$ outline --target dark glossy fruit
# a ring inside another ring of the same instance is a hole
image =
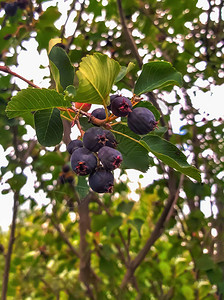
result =
[[[86,148],[93,152],[97,152],[101,147],[105,146],[116,147],[117,143],[115,138],[113,134],[108,130],[105,130],[99,127],[91,127],[93,128],[89,128],[85,133],[83,137],[83,143]]]
[[[74,151],[73,152],[71,156],[71,166],[73,170],[77,175],[84,176],[89,174],[94,171],[97,166],[97,159],[95,155],[90,151],[87,149],[83,147],[81,148],[79,148]]]
[[[16,2],[12,2],[14,3],[7,3],[4,8],[5,10],[6,15],[10,16],[14,16],[16,14],[17,10],[18,7]]]
[[[154,130],[157,124],[153,113],[148,109],[144,107],[138,107],[134,109],[133,110],[128,116],[127,121],[128,126],[131,130],[137,134],[142,135],[149,133],[149,132]]]
[[[128,98],[121,96],[114,98],[112,102],[111,103],[111,108],[112,112],[115,116],[122,117],[127,116],[132,110],[132,105],[131,101]]]
[[[106,134],[106,141],[105,146],[111,147],[112,148],[116,148],[118,143],[117,142],[115,137],[112,132],[108,130],[104,130],[104,131]]]
[[[83,142],[80,140],[76,140],[78,139],[71,141],[67,146],[67,150],[71,155],[73,151],[79,148],[83,147]]]
[[[29,2],[28,0],[17,0],[18,7],[21,9],[25,9]]]
[[[98,119],[103,120],[106,118],[106,113],[104,108],[98,108],[94,110],[93,110],[91,114],[91,116],[92,116]],[[97,125],[93,123],[95,126],[99,126]]]
[[[98,156],[105,169],[111,171],[119,167],[122,161],[123,160],[122,155],[118,150],[111,148],[107,146],[105,146],[101,148],[98,153]]]
[[[120,97],[119,96],[118,94],[113,94],[115,95],[111,95],[110,98],[110,106],[109,104],[107,108],[110,110],[111,110],[111,104],[116,97]]]
[[[97,192],[98,193],[112,193],[114,184],[114,177],[112,173],[112,172],[109,171],[102,168],[100,168],[97,170],[89,176],[89,184],[93,191]]]
[[[65,165],[62,167],[62,171],[65,173],[69,172],[70,170],[70,169],[69,165]]]

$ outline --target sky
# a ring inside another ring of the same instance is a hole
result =
[[[49,79],[43,78],[49,76],[49,64],[47,52],[42,50],[40,54],[37,50],[38,45],[34,38],[27,41],[23,41],[23,47],[27,50],[18,49],[19,53],[18,60],[18,66],[11,69],[29,80],[31,80],[38,86],[47,88],[49,85]],[[199,110],[198,121],[202,120],[205,117],[211,120],[220,118],[220,117],[224,119],[224,110],[219,108],[223,106],[223,101],[224,83],[223,85],[217,86],[211,85],[211,91],[205,92],[194,87],[188,91],[194,107]],[[130,181],[129,185],[133,192],[130,194],[130,198],[138,200],[138,196],[135,191],[139,183],[144,187],[152,182],[154,178],[159,177],[154,166],[137,182],[136,180],[142,173],[138,171],[131,170],[127,170],[127,174]],[[1,195],[0,204],[0,225],[3,230],[7,230],[11,222],[12,216],[13,195],[10,193],[5,195]],[[24,195],[31,195],[36,198],[40,206],[49,202],[43,192],[35,193],[34,188],[35,177],[31,172],[28,166],[24,171],[28,179],[26,184],[21,191]],[[185,123],[179,119],[179,111],[181,107],[181,102],[180,105],[176,105],[174,111],[171,116],[171,120],[174,133],[180,133],[180,127]],[[65,12],[69,7],[70,1],[59,1],[59,7],[63,13],[59,21],[55,22],[58,29],[65,22],[66,16]],[[7,161],[5,157],[12,149],[7,149],[6,153],[0,144],[0,167],[7,165]],[[212,212],[205,200],[202,204],[201,209],[206,216],[210,216]],[[13,80],[21,89],[28,87],[26,83],[15,77]],[[73,21],[75,13],[68,21],[68,27],[72,33],[76,25]],[[35,131],[31,128],[28,129],[28,138],[35,137]],[[166,100],[170,102],[174,101],[174,93],[171,92],[169,95],[166,95],[167,99]],[[208,83],[199,79],[197,83],[198,87],[203,87]],[[44,10],[51,4],[57,1],[49,1],[44,4]],[[122,90],[121,93],[126,96],[129,96],[130,91]],[[120,178],[119,171],[115,171],[115,178],[119,178],[125,180],[125,178]],[[3,181],[7,181],[10,174],[9,172]],[[0,193],[5,186],[6,185],[0,185]],[[69,36],[71,34],[68,29],[65,33]],[[28,208],[28,202],[22,208]],[[75,138],[76,133],[72,132],[73,137]],[[39,69],[39,65],[43,65],[43,68]],[[215,206],[213,213],[216,213]],[[199,4],[204,1],[200,0]]]

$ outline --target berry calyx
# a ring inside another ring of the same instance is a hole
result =
[[[97,152],[101,147],[105,146],[114,147],[112,148],[116,147],[117,143],[115,138],[113,134],[108,130],[104,130],[101,128],[95,127],[91,127],[93,128],[89,128],[85,133],[83,137],[83,143],[85,147],[89,150],[93,152]]]
[[[127,98],[122,96],[118,96],[113,99],[111,103],[111,108],[112,112],[115,116],[122,117],[127,116],[131,111],[132,113],[132,105],[131,101]]]
[[[101,148],[98,153],[98,156],[105,169],[108,170],[112,171],[120,166],[123,160],[122,155],[118,150],[111,148],[107,146],[105,146]]]
[[[148,109],[144,107],[135,107],[132,112],[128,114],[127,121],[128,127],[134,132],[137,134],[142,135],[146,134],[154,130],[157,124],[154,114]]]
[[[84,176],[89,174],[94,171],[97,166],[97,159],[93,153],[87,149],[83,147],[84,148],[79,148],[74,151],[73,152],[71,156],[71,166],[73,170],[77,175]]]
[[[93,191],[94,191],[98,193],[112,193],[113,191],[114,181],[114,177],[112,173],[112,172],[109,171],[104,169],[105,168],[99,168],[93,173],[89,176],[89,184]]]

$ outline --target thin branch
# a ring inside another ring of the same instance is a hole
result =
[[[74,254],[78,257],[80,257],[79,253],[77,251],[73,246],[66,235],[61,229],[59,224],[55,223],[51,217],[51,219],[52,223],[55,228],[58,232],[61,237],[68,246],[72,252]]]
[[[20,79],[27,83],[31,86],[35,88],[41,88],[39,87],[29,80],[28,80],[25,78],[16,73],[11,70],[10,69],[9,67],[5,66],[0,66],[0,71],[7,73]]]
[[[9,242],[8,245],[8,249],[5,258],[5,263],[3,277],[2,289],[2,293],[1,300],[6,300],[7,298],[7,292],[9,276],[10,266],[11,262],[11,258],[13,250],[13,246],[15,239],[16,220],[17,216],[19,201],[19,191],[16,191],[14,194],[14,198],[13,213],[11,229]]]
[[[127,26],[123,10],[121,2],[121,0],[117,0],[117,3],[120,17],[122,28],[123,26],[123,31],[125,35],[125,37],[138,63],[139,67],[140,68],[141,68],[143,64],[142,59],[138,52],[138,49],[133,38],[129,29]]]
[[[76,27],[72,35],[69,40],[68,44],[66,46],[66,52],[68,52],[74,40],[75,36],[76,33],[80,25],[81,21],[81,17],[84,10],[85,5],[85,1],[84,0],[81,6],[80,12],[79,13],[77,22]]]
[[[121,285],[121,289],[123,289],[132,278],[136,269],[141,263],[144,259],[152,246],[155,242],[162,234],[164,232],[166,223],[168,222],[172,214],[171,213],[176,202],[179,196],[179,191],[182,185],[184,176],[181,176],[180,180],[179,185],[175,193],[176,194],[171,193],[167,201],[167,203],[151,235],[143,247],[135,258],[135,259],[130,262],[130,266],[125,275]]]

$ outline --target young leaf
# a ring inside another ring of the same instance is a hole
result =
[[[109,98],[109,94],[116,78],[121,68],[118,62],[110,58],[106,55],[98,53],[92,54],[94,55],[89,55],[82,59],[79,69],[76,73],[78,77],[79,81],[79,85],[74,98],[76,102],[80,102],[96,104],[102,104],[105,106],[109,105],[110,100]]]
[[[123,161],[122,165],[124,168],[135,169],[140,170],[138,171],[146,172],[148,169],[151,163],[150,158],[148,154],[148,151],[144,145],[139,141],[140,137],[136,134],[131,131],[126,125],[119,124],[114,126],[113,125],[113,130],[111,130],[115,136],[117,141],[118,141],[118,145],[117,149],[121,152],[123,157]]]
[[[59,110],[55,108],[50,108],[52,109],[39,110],[35,112],[34,118],[37,137],[38,140],[41,145],[46,146],[53,146],[57,144],[59,144],[62,139],[63,131],[63,126]]]
[[[19,117],[24,113],[29,112],[33,112],[39,110],[54,108],[59,107],[67,107],[71,106],[70,101],[65,101],[63,95],[59,94],[55,90],[45,89],[39,89],[30,88],[19,91],[16,96],[12,97],[11,101],[8,104],[6,108],[6,113],[9,118]]]
[[[169,63],[164,61],[153,61],[155,62],[150,62],[144,65],[141,73],[135,85],[134,92],[137,96],[138,95],[157,89],[165,87],[169,85],[176,85],[181,86],[182,84],[182,77],[181,73],[177,72],[175,68]]]
[[[51,70],[56,84],[57,90],[61,92],[63,90],[68,86],[73,84],[74,78],[74,69],[67,54],[63,48],[57,46],[53,46],[49,54],[50,64]]]
[[[200,182],[201,178],[199,170],[192,166],[191,166],[187,163],[187,159],[185,155],[174,145],[171,143],[163,139],[158,136],[149,134],[149,135],[144,136],[141,141],[145,142],[148,146],[149,151],[151,152],[159,159],[169,166],[186,175],[191,177]]]
[[[115,80],[115,83],[119,81],[125,77],[127,73],[131,71],[135,66],[135,64],[131,62],[130,62],[127,67],[123,66],[122,66],[120,71]]]

